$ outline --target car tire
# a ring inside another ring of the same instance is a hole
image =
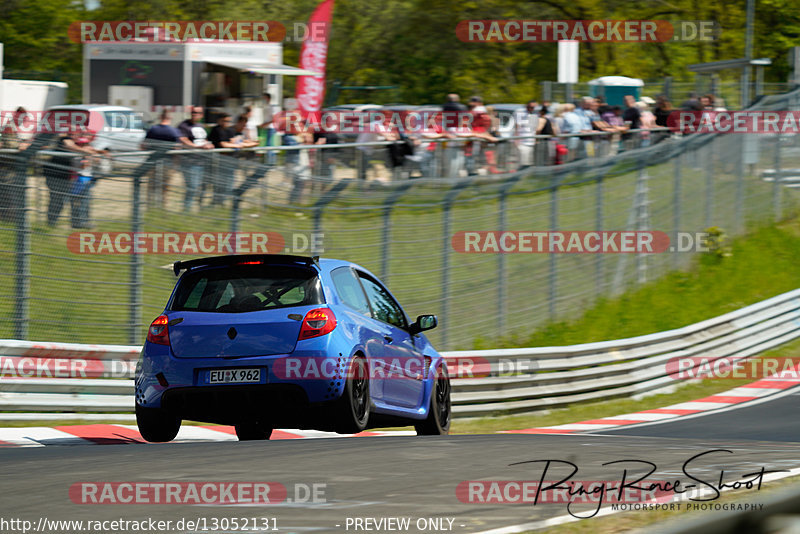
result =
[[[140,406],[137,403],[135,410],[137,425],[141,435],[147,442],[168,442],[173,440],[178,434],[181,424],[181,419],[161,408],[148,408]]]
[[[452,417],[451,408],[451,398],[450,394],[451,390],[449,376],[444,366],[438,370],[434,379],[434,386],[431,396],[428,417],[423,421],[415,424],[417,435],[448,435]]]
[[[251,422],[247,423],[241,423],[234,426],[236,434],[239,440],[239,441],[262,440],[268,440],[270,437],[273,429],[269,426],[259,422]]]
[[[366,359],[360,356],[356,356],[352,360],[342,395],[334,406],[335,432],[342,434],[353,434],[364,430],[368,424],[370,403],[369,396],[369,375]]]

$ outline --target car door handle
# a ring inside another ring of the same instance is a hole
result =
[[[387,343],[391,343],[393,342],[393,338],[391,336],[385,335],[384,338]]]

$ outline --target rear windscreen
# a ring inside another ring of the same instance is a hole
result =
[[[258,264],[209,269],[189,273],[183,276],[168,309],[175,311],[225,312],[250,312],[292,306],[323,304],[324,300],[316,270],[295,266],[279,266]]]

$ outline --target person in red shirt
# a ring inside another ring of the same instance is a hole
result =
[[[491,125],[491,118],[481,98],[477,96],[474,96],[469,100],[470,114],[462,123],[466,128],[467,122],[471,122],[470,137],[482,139],[489,143],[495,143],[499,140],[490,133]],[[470,175],[477,174],[476,164],[480,154],[483,142],[479,141],[472,141],[466,146],[467,162],[467,168]],[[485,153],[486,162],[496,171],[496,160],[494,156],[494,150],[491,154]]]

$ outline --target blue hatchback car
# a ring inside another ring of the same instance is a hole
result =
[[[370,271],[347,261],[286,255],[233,255],[178,261],[173,265],[176,276],[182,272],[164,311],[151,323],[136,371],[135,384],[137,425],[144,439],[154,442],[171,441],[178,433],[182,419],[233,425],[240,440],[268,439],[273,428],[288,427],[355,433],[368,428],[414,424],[418,434],[447,434],[451,417],[450,382],[445,362],[422,332],[437,327],[435,315],[421,315],[412,323],[387,288]]]

